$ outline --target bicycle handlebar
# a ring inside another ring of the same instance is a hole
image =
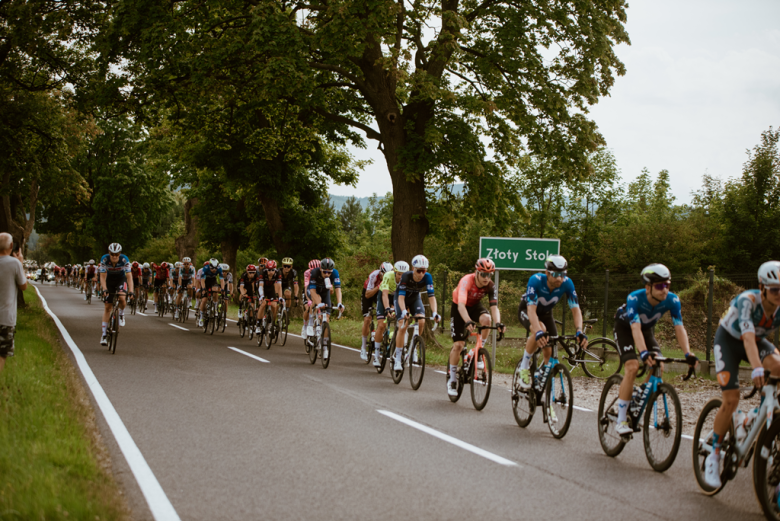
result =
[[[498,330],[498,326],[482,326],[476,325],[475,328],[477,331],[477,333],[472,333],[472,336],[476,336],[477,334],[483,330]],[[501,341],[504,337],[504,332],[498,332],[497,341]]]
[[[658,362],[673,362],[689,364],[686,359],[664,357],[651,352],[649,356],[653,357],[654,360]],[[683,381],[688,381],[691,377],[695,375],[695,365],[689,365],[687,374],[683,377]],[[637,378],[640,378],[645,375],[649,366],[647,364],[643,364],[637,374]]]

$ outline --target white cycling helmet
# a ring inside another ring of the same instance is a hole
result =
[[[383,262],[380,268],[380,272],[382,273],[386,273],[390,271],[393,271],[393,266],[391,263],[387,262]]]
[[[189,257],[184,257],[182,260],[182,262],[187,263],[191,263],[191,258]]]
[[[568,267],[568,264],[566,260],[563,256],[556,254],[547,257],[545,264],[545,269],[549,271],[566,271]]]
[[[180,262],[176,262],[174,266],[176,267],[174,268],[181,268],[182,263]]]
[[[767,261],[761,265],[758,271],[758,279],[760,284],[767,285],[780,285],[780,261]]]
[[[89,265],[94,265],[95,263],[95,262],[92,258],[89,262]]]
[[[212,257],[209,261],[209,263],[212,267],[216,267],[219,265],[219,261],[217,259],[213,258]]]
[[[643,281],[647,284],[651,284],[670,281],[671,279],[671,274],[669,269],[663,264],[654,263],[647,266],[642,270],[641,275]]]
[[[150,264],[148,262],[144,262],[146,263],[143,263],[143,267],[144,269],[148,269],[150,268]]]
[[[407,262],[403,261],[397,261],[394,266],[395,271],[398,272],[404,273],[408,271],[409,271],[409,265]]]
[[[118,243],[111,243],[108,248],[109,252],[112,253],[119,253],[123,250],[122,249],[121,245]]]
[[[229,265],[224,263],[223,263],[221,265],[220,263],[220,268],[224,271],[229,271]]]
[[[429,262],[427,258],[425,256],[421,255],[416,255],[412,260],[412,266],[415,268],[422,268],[427,269],[429,266]]]

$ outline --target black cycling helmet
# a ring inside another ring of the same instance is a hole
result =
[[[333,260],[329,258],[325,258],[321,260],[320,265],[320,269],[325,270],[332,270],[335,268],[335,264]]]
[[[648,284],[670,281],[671,277],[670,270],[664,265],[655,263],[647,266],[642,270],[641,275],[643,281]]]

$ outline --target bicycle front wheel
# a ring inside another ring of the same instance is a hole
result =
[[[111,328],[111,338],[109,341],[109,346],[112,354],[115,354],[116,349],[118,340],[119,325],[116,310],[114,310],[111,317],[109,325]]]
[[[713,451],[713,430],[715,417],[722,404],[721,399],[715,397],[705,404],[698,418],[694,432],[692,453],[695,478],[701,490],[705,495],[712,496],[720,492],[728,481],[727,472],[727,466],[723,463],[728,460],[731,445],[734,438],[733,428],[729,429],[721,442],[721,454],[720,463],[721,487],[715,488],[708,485],[704,479],[705,471],[705,460]]]
[[[780,521],[780,506],[778,500],[778,495],[780,487],[780,454],[777,449],[780,445],[780,422],[774,420],[769,429],[764,425],[758,435],[755,448],[756,454],[753,469],[754,490],[764,513],[767,519],[774,521]]]
[[[374,347],[375,326],[372,318],[370,326],[370,330],[366,347],[367,353],[366,359],[363,363],[368,364],[372,361],[372,355]]]
[[[544,405],[546,409],[548,420],[548,427],[551,433],[555,438],[559,439],[565,436],[570,426],[573,410],[573,387],[570,373],[567,367],[561,364],[556,364],[551,370],[546,384]]]
[[[657,392],[650,397],[644,415],[643,439],[646,456],[652,468],[658,472],[665,472],[674,462],[680,445],[682,424],[682,417],[680,401],[673,387],[663,382],[658,388]]]
[[[242,338],[244,337],[246,332],[245,323],[243,316],[239,316],[238,320],[238,324],[240,336]]]
[[[305,341],[308,348],[309,359],[311,364],[315,364],[317,357],[318,348],[320,343],[320,339],[315,337],[310,337]]]
[[[279,342],[281,346],[284,346],[286,343],[288,332],[289,323],[288,318],[287,311],[285,308],[280,314],[280,331],[279,333],[280,337]]]
[[[487,404],[490,394],[492,382],[492,365],[489,353],[486,349],[480,347],[476,360],[472,361],[470,370],[469,381],[471,385],[471,394],[472,402],[476,410],[481,411]]]
[[[613,340],[606,338],[597,338],[588,344],[587,348],[583,350],[578,350],[578,356],[580,356],[580,363],[584,371],[588,376],[602,379],[606,379],[615,374],[618,374],[622,368],[622,363],[618,346]]]
[[[618,412],[618,405],[617,403],[619,390],[622,380],[622,375],[614,375],[607,379],[600,398],[597,417],[599,438],[602,448],[607,456],[614,457],[621,453],[627,442],[616,432]]]
[[[529,389],[523,389],[520,385],[520,370],[522,361],[519,361],[516,366],[513,377],[511,395],[513,414],[518,425],[522,428],[527,427],[531,422],[536,410],[536,393],[533,387]]]
[[[380,355],[380,366],[376,368],[377,373],[380,374],[383,372],[387,361],[390,356],[391,343],[390,342],[390,336],[388,330],[386,330],[383,336]]]
[[[396,348],[390,348],[390,353],[392,353],[388,355],[389,360],[392,379],[395,384],[399,384],[402,379],[404,374],[405,360],[407,351],[406,347],[402,348],[401,358],[402,362],[402,367],[400,371],[395,371],[395,354]]]
[[[425,350],[425,344],[423,338],[419,335],[414,337],[411,343],[409,355],[409,370],[411,387],[415,390],[419,389],[424,376],[425,366],[425,359],[426,355]]]
[[[327,368],[329,364],[330,360],[331,352],[331,338],[329,324],[328,322],[323,322],[322,326],[321,345],[321,362],[323,368]]]
[[[273,323],[270,308],[270,306],[266,308],[265,321],[263,326],[264,334],[263,344],[267,350],[270,349],[271,345],[273,341],[272,335],[273,331]]]

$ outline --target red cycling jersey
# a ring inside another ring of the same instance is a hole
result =
[[[462,302],[468,307],[478,304],[483,297],[488,293],[490,306],[497,305],[497,296],[494,281],[489,279],[488,283],[481,288],[477,287],[474,273],[470,273],[462,278],[453,292],[453,303],[458,304]]]
[[[151,267],[155,272],[155,278],[158,279],[164,280],[169,278],[169,267],[163,268],[153,263],[152,263]]]

